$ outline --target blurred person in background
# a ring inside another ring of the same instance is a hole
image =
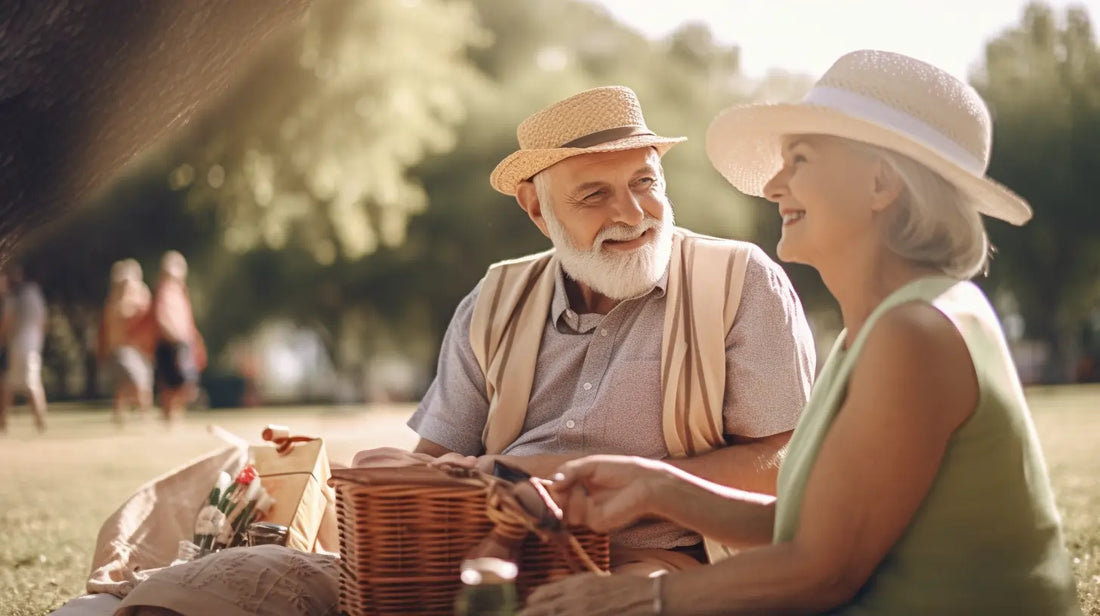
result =
[[[114,384],[113,418],[116,423],[123,424],[126,410],[136,405],[144,416],[152,403],[153,368],[149,351],[143,349],[140,340],[142,324],[151,308],[151,292],[144,282],[140,264],[134,258],[115,262],[110,272],[110,290],[104,305],[97,352],[99,361],[107,365]]]
[[[151,314],[156,334],[154,350],[156,377],[160,390],[160,400],[165,419],[170,422],[181,416],[186,406],[196,398],[199,375],[206,365],[206,353],[204,343],[194,321],[190,297],[186,282],[188,267],[186,259],[178,251],[168,251],[162,258],[160,276],[154,296]]]
[[[7,270],[8,292],[4,295],[0,325],[0,335],[7,350],[7,369],[0,394],[0,432],[6,431],[7,414],[13,403],[16,394],[25,395],[35,418],[35,424],[40,433],[46,430],[46,398],[41,378],[42,350],[48,319],[46,302],[38,284],[27,278],[21,265],[10,265]]]

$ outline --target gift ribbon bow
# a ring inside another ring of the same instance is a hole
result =
[[[281,455],[287,454],[296,442],[309,442],[315,440],[314,437],[302,436],[292,436],[288,427],[274,424],[270,424],[264,428],[262,435],[263,440],[271,442],[276,445],[276,451]]]

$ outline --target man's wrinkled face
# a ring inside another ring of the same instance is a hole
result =
[[[618,152],[596,153],[569,158],[545,170],[535,178],[535,187],[541,211],[541,229],[551,238],[564,269],[572,278],[611,299],[624,300],[647,293],[660,279],[666,270],[671,252],[673,221],[672,209],[665,195],[665,184],[659,156],[652,147]]]

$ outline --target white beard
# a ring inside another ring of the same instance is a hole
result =
[[[552,212],[552,207],[543,206],[542,211],[557,256],[564,270],[570,277],[609,299],[621,301],[634,298],[649,292],[664,275],[671,257],[674,221],[672,209],[666,200],[662,220],[648,216],[636,227],[618,224],[603,228],[593,241],[592,248],[579,249]],[[643,246],[627,252],[604,249],[602,244],[608,240],[633,240],[649,229],[655,230],[654,236]]]

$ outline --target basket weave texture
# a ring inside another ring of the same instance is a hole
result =
[[[477,477],[452,477],[439,470],[426,468],[358,468],[334,470],[331,484],[336,488],[341,560],[340,583],[340,611],[349,616],[408,614],[448,616],[454,613],[454,600],[460,588],[459,567],[466,554],[495,528],[487,513],[488,481]],[[524,542],[517,583],[520,596],[525,598],[535,587],[564,577],[577,570],[576,560],[556,544],[544,543],[532,533]],[[581,527],[569,529],[593,563],[605,571],[609,565],[609,537]]]

